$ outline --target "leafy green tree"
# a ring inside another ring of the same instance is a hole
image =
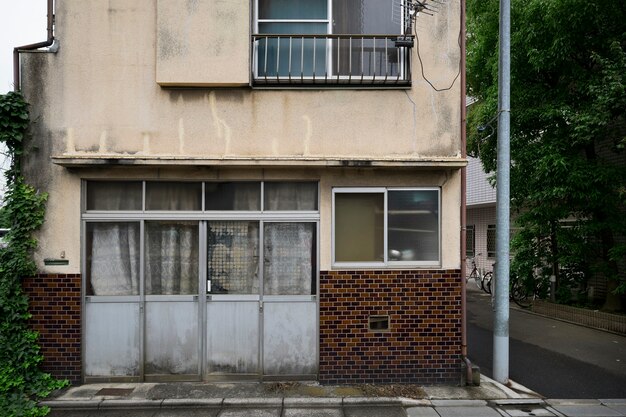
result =
[[[626,226],[626,73],[626,2],[611,0],[511,0],[511,187],[512,209],[519,212],[518,222],[521,230],[512,243],[516,255],[512,269],[526,277],[542,269],[545,274],[555,274],[563,296],[569,281],[581,276],[566,271],[601,274],[607,278],[609,293],[603,307],[608,310],[622,309],[620,294],[625,292],[624,273]],[[495,172],[497,135],[476,128],[497,116],[498,74],[498,36],[499,0],[467,0],[467,72],[468,94],[479,99],[468,115],[468,149],[471,154],[479,155],[486,170]]]
[[[38,367],[43,360],[37,341],[38,334],[29,327],[28,297],[22,289],[22,278],[30,276],[36,272],[36,267],[30,255],[37,242],[31,235],[40,227],[44,220],[46,195],[38,192],[26,183],[20,174],[19,163],[24,135],[29,123],[27,104],[18,92],[0,96],[0,140],[6,144],[11,158],[11,166],[6,175],[7,181],[7,190],[0,216],[4,225],[11,228],[6,237],[7,246],[0,249],[0,411],[2,416],[45,416],[50,409],[37,406],[37,400],[47,396],[52,390],[63,387],[68,381],[57,381]]]

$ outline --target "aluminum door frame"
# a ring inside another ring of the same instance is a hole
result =
[[[87,359],[86,349],[81,349],[81,372],[82,380],[86,383],[93,383],[114,381],[121,382],[168,381],[201,381],[203,366],[203,337],[204,333],[201,326],[204,321],[203,307],[207,297],[198,297],[202,292],[206,293],[206,273],[202,270],[207,258],[203,251],[203,226],[204,221],[197,219],[184,219],[190,221],[197,221],[199,230],[199,252],[198,256],[199,266],[198,276],[199,282],[199,294],[182,296],[178,295],[167,296],[155,296],[161,298],[159,301],[146,300],[145,287],[145,221],[150,220],[173,220],[167,216],[147,216],[139,217],[120,214],[116,216],[83,216],[81,223],[81,267],[83,272],[81,276],[81,346],[88,346],[87,335],[87,304],[110,303],[119,302],[125,304],[134,303],[138,306],[139,312],[137,334],[138,332],[138,375],[102,375],[90,376],[86,375]],[[86,295],[87,281],[87,268],[86,237],[87,223],[139,223],[140,227],[139,258],[139,296],[90,296]],[[145,371],[146,351],[146,329],[147,323],[146,302],[173,302],[180,301],[182,297],[196,303],[197,311],[197,324],[198,339],[197,353],[198,357],[197,374],[171,375],[166,374],[146,375]]]

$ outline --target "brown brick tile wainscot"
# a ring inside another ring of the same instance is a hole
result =
[[[39,343],[44,359],[42,368],[57,378],[66,379],[73,383],[80,383],[81,377],[81,276],[77,274],[41,274],[36,276],[24,279],[23,288],[29,297],[30,311],[32,315],[30,321],[31,327],[39,333]]]
[[[321,271],[320,279],[320,382],[332,384],[341,383],[413,383],[426,384],[459,383],[461,373],[461,286],[459,270],[377,270],[373,271]],[[373,315],[389,316],[389,331],[371,331],[368,318]]]

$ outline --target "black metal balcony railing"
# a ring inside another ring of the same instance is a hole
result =
[[[353,86],[408,86],[411,82],[411,55],[412,37],[395,35],[348,35],[258,34],[252,36],[252,66],[253,84],[263,86],[336,85]]]

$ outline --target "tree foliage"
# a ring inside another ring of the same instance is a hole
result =
[[[43,360],[37,341],[37,334],[29,326],[28,298],[22,288],[22,278],[34,274],[37,268],[30,255],[37,243],[32,234],[40,227],[44,220],[46,195],[38,192],[26,183],[20,175],[19,164],[23,138],[29,121],[27,105],[19,93],[10,93],[0,97],[0,140],[6,143],[12,163],[7,173],[7,191],[2,209],[2,219],[10,229],[5,238],[7,247],[0,249],[0,359],[0,409],[4,416],[42,416],[47,414],[48,408],[37,406],[37,400],[46,396],[53,390],[65,385],[66,381],[56,381],[48,374],[41,371],[39,365]]]
[[[518,224],[523,230],[514,238],[513,247],[516,254],[512,268],[526,277],[536,274],[538,270],[557,275],[564,296],[570,296],[564,288],[570,278],[599,273],[609,279],[609,294],[604,308],[613,310],[621,308],[617,294],[626,290],[624,264],[626,229],[626,156],[624,150],[626,141],[626,2],[610,0],[511,0],[511,186],[512,208],[519,212]],[[495,172],[497,134],[489,135],[476,130],[497,115],[498,75],[498,31],[499,9],[498,0],[467,0],[468,27],[467,62],[468,94],[478,99],[468,116],[468,149],[470,154],[479,155],[486,170]]]

